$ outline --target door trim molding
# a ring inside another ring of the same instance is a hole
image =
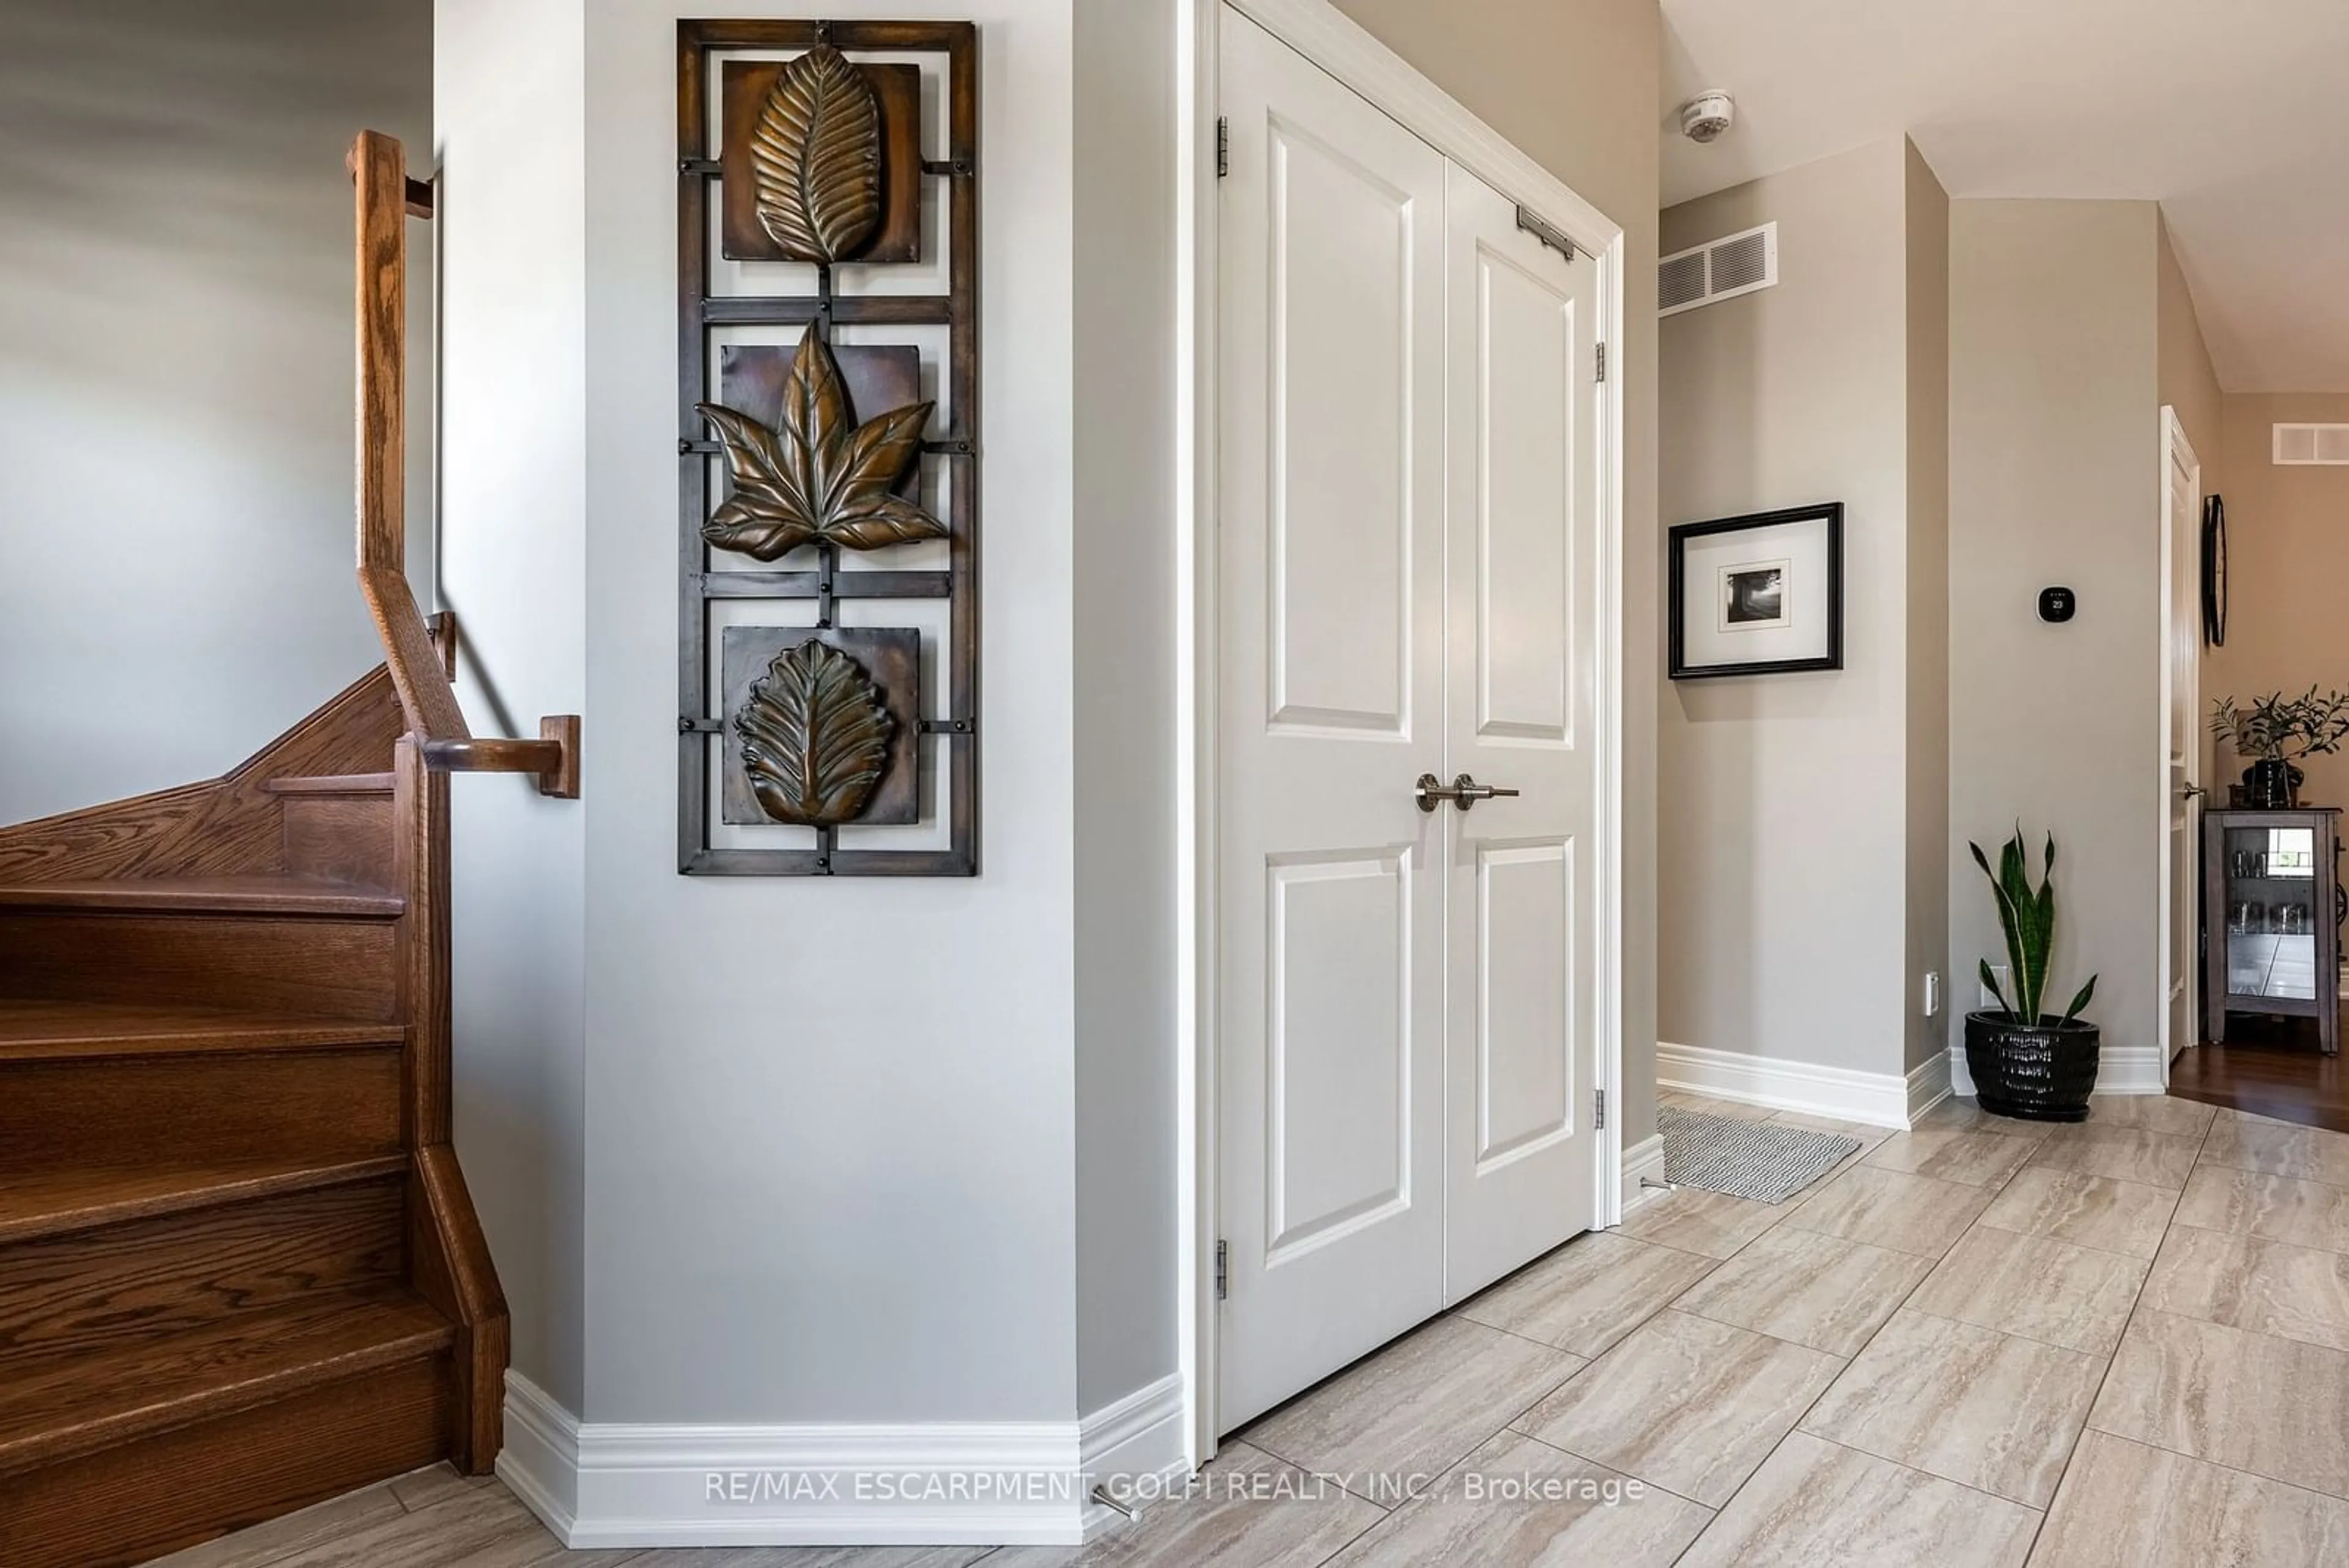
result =
[[[1178,514],[1188,519],[1178,539],[1178,1358],[1193,1465],[1216,1451],[1216,1324],[1213,1262],[1218,1222],[1216,1101],[1218,874],[1216,447],[1217,234],[1216,139],[1221,8],[1226,2],[1454,161],[1547,221],[1603,263],[1601,319],[1607,344],[1624,342],[1623,229],[1326,0],[1178,0],[1186,22],[1178,53]],[[1593,1230],[1619,1222],[1623,1203],[1622,1085],[1623,561],[1623,385],[1620,353],[1601,395],[1598,670],[1599,823],[1597,855],[1598,1084],[1616,1111],[1596,1139]]]
[[[1224,0],[1438,151],[1513,200],[1534,209],[1581,248],[1599,254],[1621,233],[1619,226],[1326,0]]]

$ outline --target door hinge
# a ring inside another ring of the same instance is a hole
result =
[[[1229,171],[1229,122],[1227,117],[1219,117],[1216,127],[1216,174],[1219,179],[1226,177]]]
[[[1602,342],[1596,345],[1596,380],[1601,384],[1608,380],[1608,345]]]
[[[1595,1091],[1595,1098],[1596,1102],[1594,1122],[1595,1128],[1603,1130],[1606,1126],[1606,1106],[1605,1092],[1602,1088]]]
[[[1215,1264],[1215,1298],[1221,1302],[1228,1297],[1228,1242],[1219,1238],[1216,1245]]]

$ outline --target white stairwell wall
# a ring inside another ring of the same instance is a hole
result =
[[[1147,748],[1174,733],[1171,483],[1174,318],[1172,273],[1127,265],[1172,218],[1173,0],[908,0],[847,12],[977,20],[981,35],[983,875],[970,880],[685,878],[676,873],[676,24],[680,16],[773,16],[748,0],[442,0],[438,96],[450,346],[444,462],[450,579],[484,687],[512,711],[582,711],[586,778],[567,834],[522,786],[460,791],[456,833],[460,1143],[512,1301],[517,1330],[503,1475],[572,1540],[605,1544],[1075,1540],[1102,1512],[1074,1482],[1086,1464],[1161,1473],[1184,1462],[1174,1322],[1172,804],[1128,803],[1164,839],[1079,804],[1077,784],[1139,767],[1173,785]],[[813,1470],[939,1478],[939,1487],[811,1496],[773,1478]],[[1079,122],[1137,174],[1079,161]],[[1033,1489],[974,1499],[969,1477],[1030,1476]]]
[[[352,574],[354,324],[351,191],[342,159],[361,125],[425,143],[431,120],[431,0],[326,0],[302,5],[188,5],[181,0],[11,0],[0,8],[0,824],[32,819],[221,774],[380,662],[383,654]],[[411,569],[419,599],[430,602],[430,296],[427,287],[411,299]]]

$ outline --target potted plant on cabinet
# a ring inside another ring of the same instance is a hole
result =
[[[1982,1110],[2016,1118],[2072,1122],[2086,1119],[2099,1061],[2100,1030],[2077,1017],[2093,997],[2097,979],[2091,975],[2059,1018],[2041,1011],[2050,969],[2055,916],[2052,876],[2056,846],[2049,835],[2039,887],[2031,886],[2024,841],[2019,826],[1993,869],[1979,844],[1969,846],[1991,883],[2009,956],[2011,997],[2000,986],[1987,958],[1981,961],[1981,981],[2001,1007],[1969,1012],[1965,1022],[1966,1057]]]
[[[2313,685],[2302,695],[2289,698],[2281,691],[2253,699],[2246,708],[2229,696],[2213,702],[2212,732],[2228,740],[2239,757],[2252,759],[2243,776],[2246,791],[2245,805],[2257,809],[2290,809],[2297,805],[2297,788],[2304,778],[2294,763],[2307,755],[2336,753],[2349,737],[2349,694],[2338,691],[2321,696]]]

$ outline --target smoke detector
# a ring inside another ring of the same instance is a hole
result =
[[[1701,94],[1682,107],[1681,113],[1681,130],[1691,140],[1701,144],[1712,142],[1733,127],[1735,107],[1729,93],[1713,89]]]

